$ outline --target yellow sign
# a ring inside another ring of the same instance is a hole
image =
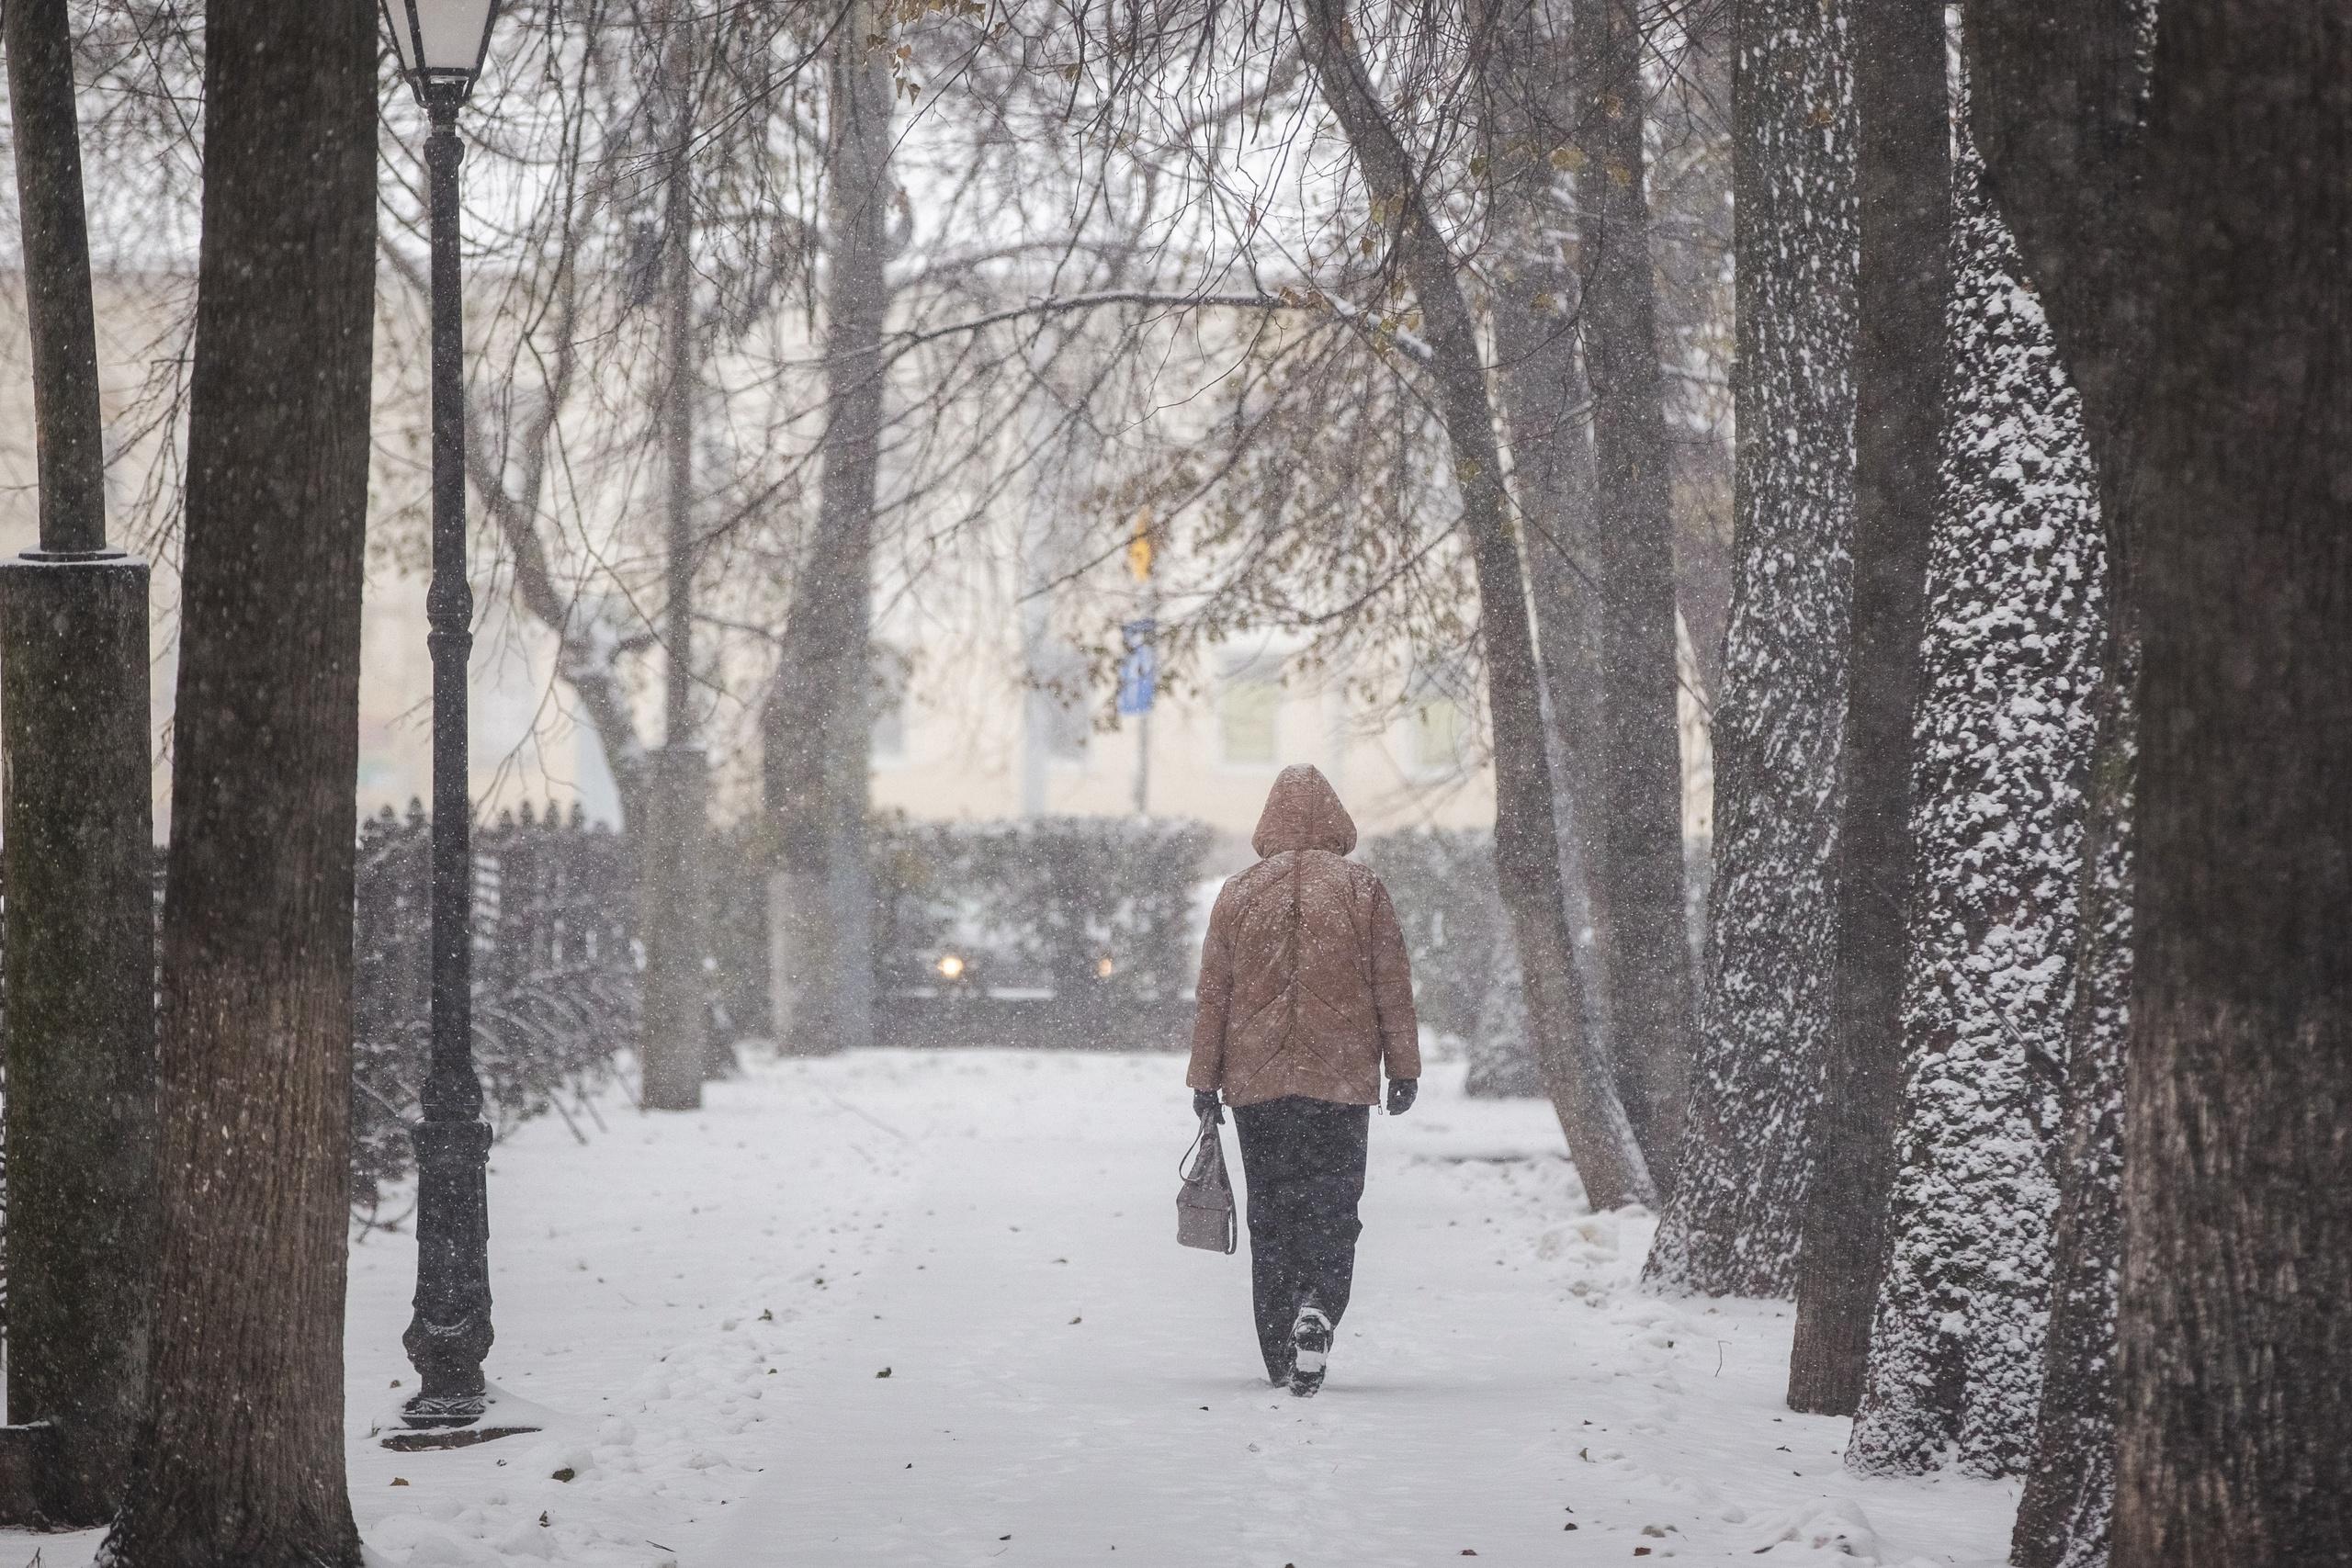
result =
[[[1134,579],[1139,582],[1148,581],[1152,570],[1154,552],[1151,537],[1151,512],[1147,509],[1138,513],[1135,521],[1126,552],[1128,567]]]

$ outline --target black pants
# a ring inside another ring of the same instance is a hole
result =
[[[1357,1209],[1364,1186],[1370,1107],[1288,1097],[1233,1110],[1245,1175],[1257,1330],[1270,1376],[1282,1381],[1290,1374],[1292,1325],[1300,1306],[1313,1303],[1337,1325],[1349,1302],[1356,1243],[1362,1228]]]

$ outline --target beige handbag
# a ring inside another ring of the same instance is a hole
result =
[[[1214,1111],[1201,1116],[1201,1134],[1180,1168],[1182,1184],[1177,1201],[1178,1239],[1182,1246],[1233,1254],[1238,1242],[1234,1198]]]

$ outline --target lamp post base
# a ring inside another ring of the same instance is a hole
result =
[[[379,1423],[375,1430],[381,1447],[397,1451],[418,1451],[464,1448],[503,1438],[545,1431],[554,1419],[553,1414],[530,1402],[511,1396],[494,1385],[488,1385],[479,1393],[453,1395],[418,1393],[403,1403],[390,1421]]]

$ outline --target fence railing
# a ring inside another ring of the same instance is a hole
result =
[[[1068,818],[1002,824],[919,824],[886,817],[874,825],[876,979],[884,1043],[1096,1046],[1167,1045],[1180,1028],[1192,975],[1191,903],[1209,835],[1198,823]],[[643,950],[637,925],[637,866],[627,837],[552,807],[502,815],[474,832],[474,1052],[496,1133],[550,1111],[576,1123],[596,1115],[590,1092],[613,1076],[617,1054],[637,1041]],[[416,1116],[430,1035],[430,818],[414,802],[404,814],[387,808],[362,821],[356,864],[352,1197],[364,1217],[412,1165],[405,1122]],[[713,855],[709,1019],[724,1040],[765,1032],[768,1008],[765,875],[758,855],[738,845]],[[157,850],[154,879],[160,913],[165,856]],[[5,1151],[0,1151],[0,1205],[5,1205]]]
[[[616,1054],[637,1038],[640,952],[636,928],[636,871],[628,842],[618,834],[550,806],[542,814],[526,807],[477,829],[473,837],[473,1049],[493,1128],[501,1137],[521,1121],[553,1111],[568,1118],[594,1114],[588,1092],[610,1077]],[[430,1052],[430,818],[413,803],[404,817],[387,809],[363,822],[356,870],[353,1123],[354,1205],[371,1213],[386,1183],[408,1172],[411,1150],[404,1124],[414,1117]]]

